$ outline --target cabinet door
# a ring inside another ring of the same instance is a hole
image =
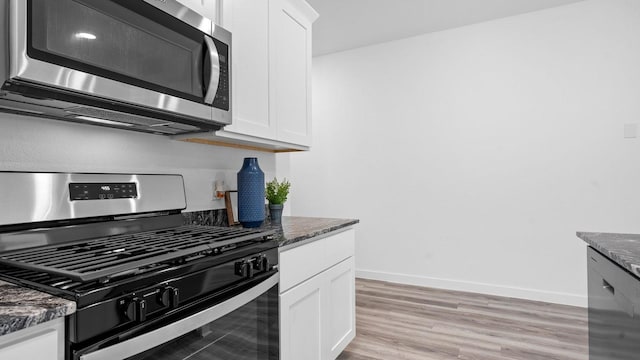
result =
[[[322,352],[322,321],[323,317],[322,294],[323,280],[319,275],[287,291],[280,296],[280,344],[281,360],[319,360],[324,359]]]
[[[312,52],[311,26],[314,18],[309,18],[304,9],[311,9],[306,2],[294,0],[270,0],[269,12],[270,46],[270,116],[277,123],[277,139],[286,142],[309,146],[311,141],[311,60]],[[310,12],[317,16],[312,8]]]
[[[323,332],[325,359],[336,359],[337,357],[355,337],[355,269],[354,258],[351,257],[326,271],[324,275],[326,289],[323,293],[324,297],[324,303]]]
[[[355,274],[354,257],[349,258],[283,293],[280,298],[281,334],[281,360],[306,359],[331,360],[335,359],[355,337]]]
[[[233,116],[232,125],[226,126],[225,131],[269,139],[276,139],[276,127],[269,115],[269,58],[268,41],[269,1],[241,0],[225,0],[222,4],[222,14],[221,25],[232,32],[232,110]]]
[[[0,359],[17,359],[40,360],[58,360],[59,349],[58,348],[58,335],[56,330],[49,330],[49,331],[24,339],[19,342],[0,348]]]

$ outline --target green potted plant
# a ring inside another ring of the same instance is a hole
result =
[[[266,187],[265,196],[269,203],[269,206],[271,223],[277,225],[281,224],[281,220],[283,207],[289,193],[290,186],[291,184],[285,178],[282,182],[278,182],[277,178],[275,178],[271,181],[267,182]]]

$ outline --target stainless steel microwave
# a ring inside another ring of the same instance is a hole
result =
[[[167,135],[216,130],[231,123],[231,33],[174,0],[0,0],[0,105],[0,111],[17,113]]]

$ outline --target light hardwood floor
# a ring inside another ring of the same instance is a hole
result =
[[[377,281],[356,279],[356,317],[357,335],[355,339],[340,356],[338,360],[372,360],[376,359],[439,360],[461,359],[472,360],[503,360],[507,359],[528,360],[588,360],[587,310],[583,308],[508,298],[395,284]]]

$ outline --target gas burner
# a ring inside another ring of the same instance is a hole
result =
[[[0,263],[20,268],[62,276],[75,281],[84,282],[99,280],[105,282],[109,279],[138,271],[148,266],[169,261],[177,263],[182,263],[209,255],[218,255],[234,249],[246,242],[264,241],[265,236],[272,235],[273,231],[264,231],[233,228],[211,227],[191,225],[174,228],[83,240],[61,245],[32,248],[6,252],[0,255]]]

